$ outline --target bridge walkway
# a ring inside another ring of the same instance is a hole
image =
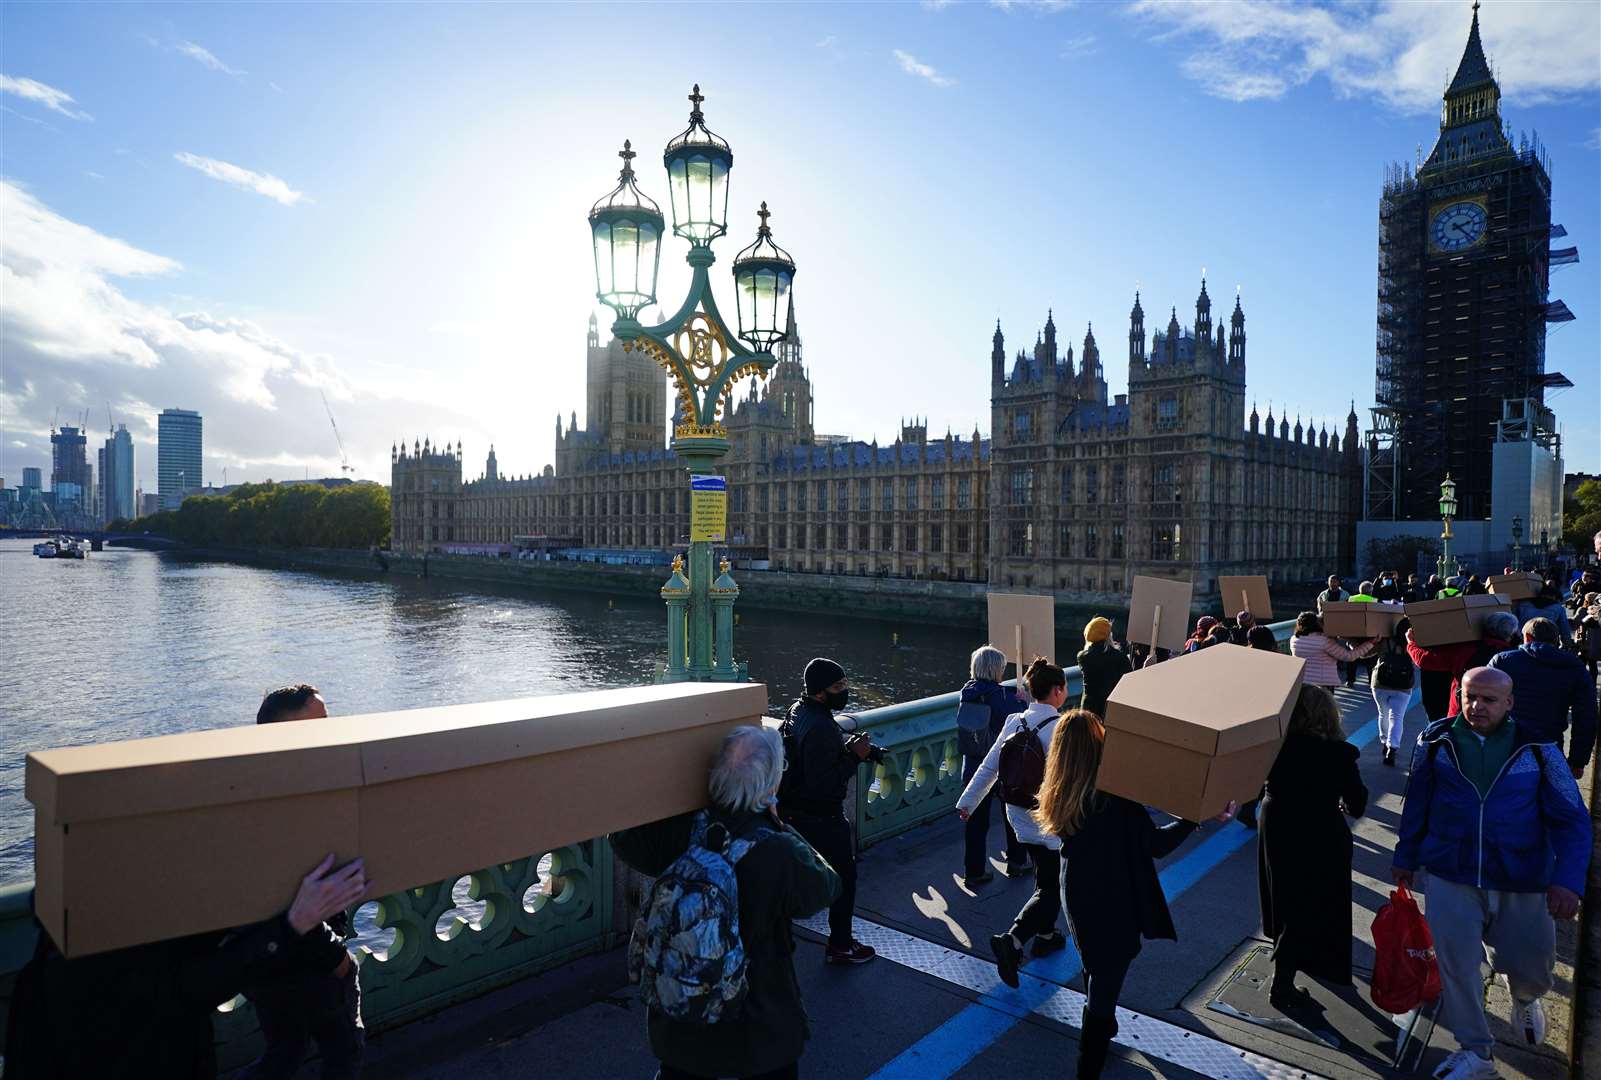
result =
[[[1426,1076],[1455,1044],[1425,1016],[1418,1021],[1400,1070],[1393,1067],[1399,1028],[1367,1001],[1366,979],[1373,962],[1370,922],[1389,894],[1388,866],[1405,780],[1404,762],[1393,769],[1381,764],[1370,694],[1338,690],[1349,738],[1362,746],[1361,769],[1371,794],[1369,813],[1355,824],[1353,922],[1358,988],[1338,995],[1317,989],[1321,1017],[1282,1018],[1266,1004],[1259,977],[1268,973],[1256,896],[1256,838],[1239,824],[1205,826],[1160,866],[1180,940],[1146,943],[1123,992],[1122,1034],[1105,1075],[1116,1080],[1138,1077],[1344,1078]],[[824,966],[820,934],[803,926],[795,962],[815,1034],[800,1068],[802,1076],[868,1080],[1068,1076],[1074,1066],[1081,985],[1073,949],[1026,964],[1020,989],[1000,987],[988,954],[987,937],[1004,929],[1033,886],[1001,876],[973,894],[960,878],[961,828],[953,816],[880,843],[861,856],[858,908],[861,938],[879,946],[882,957],[861,969]],[[376,1037],[371,1041],[369,1077],[475,1077],[648,1078],[654,1075],[642,1008],[624,978],[622,951],[614,949]],[[1499,985],[1488,990],[1502,1076],[1549,1080],[1566,1077],[1577,927],[1559,926],[1557,985],[1545,1001],[1550,1025],[1545,1046],[1525,1048],[1506,1024],[1509,1002]],[[1414,738],[1426,719],[1414,698],[1406,733]]]

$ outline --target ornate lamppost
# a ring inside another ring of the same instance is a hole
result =
[[[1517,571],[1522,570],[1520,557],[1521,547],[1521,541],[1523,534],[1523,521],[1520,515],[1514,517],[1511,528],[1511,534],[1513,539],[1512,560],[1512,570]]]
[[[1549,530],[1542,527],[1540,535],[1540,547],[1544,563],[1541,570],[1542,575],[1549,572],[1554,561],[1554,555],[1549,540]]]
[[[1450,542],[1453,537],[1451,525],[1458,508],[1456,496],[1456,483],[1447,474],[1440,487],[1439,509],[1443,520],[1442,543],[1442,553],[1437,562],[1437,573],[1443,582],[1448,582],[1457,576],[1459,570],[1457,560],[1450,553]]]
[[[640,311],[654,302],[664,217],[656,203],[638,189],[631,162],[636,155],[627,141],[619,155],[625,161],[616,188],[594,204],[589,215],[595,261],[598,299],[617,313],[611,330],[626,351],[641,350],[665,368],[676,389],[683,418],[675,425],[671,449],[690,475],[692,506],[688,573],[679,557],[661,593],[668,607],[668,655],[661,681],[743,679],[745,670],[733,659],[733,605],[739,591],[725,559],[713,580],[712,544],[723,540],[726,527],[726,488],[714,469],[731,448],[724,423],[733,387],[746,375],[766,377],[776,361],[770,349],[786,337],[783,319],[795,270],[794,260],[773,242],[766,203],[761,204],[756,240],[733,260],[738,332],[733,332],[718,313],[708,274],[716,259],[710,244],[727,231],[727,180],[733,157],[728,143],[705,127],[698,83],[692,91],[689,127],[666,145],[663,158],[668,177],[674,234],[690,242],[686,260],[694,273],[689,291],[676,313],[661,323],[645,327],[637,318]]]

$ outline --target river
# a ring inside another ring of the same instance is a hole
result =
[[[634,600],[429,579],[363,577],[190,560],[174,554],[111,548],[80,561],[36,559],[30,541],[0,540],[0,597],[7,624],[0,648],[0,885],[32,878],[32,810],[23,797],[24,757],[30,750],[251,723],[263,692],[285,683],[307,681],[321,688],[331,712],[347,714],[471,702],[649,683],[665,648],[665,613],[658,597]],[[978,631],[742,608],[736,650],[755,680],[767,682],[774,711],[798,694],[801,669],[812,655],[831,655],[845,665],[855,685],[853,710],[955,689],[965,677],[968,653],[979,643]]]

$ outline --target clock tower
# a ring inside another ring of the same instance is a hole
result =
[[[1551,422],[1543,403],[1552,185],[1548,162],[1538,142],[1525,135],[1514,145],[1500,115],[1500,90],[1483,50],[1476,2],[1462,60],[1444,94],[1438,141],[1415,170],[1401,164],[1390,168],[1380,203],[1376,399],[1395,419],[1399,445],[1395,513],[1401,519],[1436,518],[1440,484],[1447,472],[1456,480],[1461,519],[1489,518],[1493,444],[1505,401],[1530,402],[1538,421]]]

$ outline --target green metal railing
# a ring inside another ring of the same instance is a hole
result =
[[[614,944],[614,858],[604,838],[598,838],[369,901],[352,913],[359,935],[354,944],[361,966],[364,1017],[370,1031],[393,1027]],[[863,765],[856,788],[857,844],[864,848],[951,813],[963,787],[955,726],[957,691],[853,714],[855,725],[891,751],[885,765]],[[30,908],[31,882],[0,888],[0,1029],[8,1009],[14,977],[33,951],[37,935]],[[216,1025],[219,1065],[226,1070],[248,1061],[259,1049],[259,1029],[249,1002],[239,997],[224,1007]],[[1067,667],[1070,694],[1076,699],[1082,694],[1081,672]],[[1294,626],[1283,621],[1270,626],[1283,648]]]

